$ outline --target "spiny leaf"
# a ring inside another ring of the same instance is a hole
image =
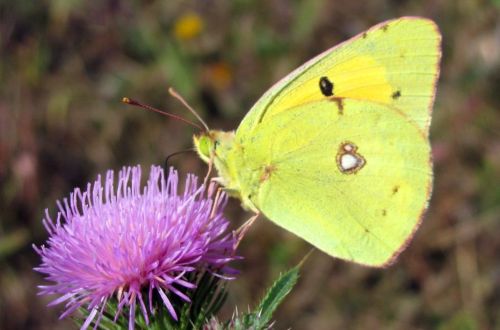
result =
[[[299,275],[299,266],[296,266],[279,277],[268,291],[257,309],[254,313],[255,317],[255,323],[254,325],[255,329],[262,329],[270,322],[273,314],[276,309],[283,300],[290,292],[297,282]]]

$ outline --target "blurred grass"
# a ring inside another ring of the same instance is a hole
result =
[[[107,169],[140,163],[146,166],[162,163],[166,155],[191,146],[192,127],[120,104],[121,96],[135,97],[152,105],[189,117],[185,110],[165,92],[170,85],[176,88],[214,128],[234,129],[249,108],[268,87],[310,57],[383,20],[404,15],[421,15],[435,19],[442,31],[444,56],[431,133],[435,163],[436,180],[430,210],[413,243],[395,266],[381,271],[343,263],[317,252],[307,262],[298,285],[277,313],[277,329],[365,329],[500,329],[500,224],[500,1],[380,1],[365,2],[323,1],[153,1],[84,1],[78,0],[14,1],[0,0],[0,270],[0,329],[60,329],[71,327],[71,321],[57,321],[58,308],[46,308],[47,298],[36,297],[36,286],[44,282],[32,269],[40,261],[31,248],[31,243],[41,244],[47,238],[40,221],[45,206],[54,212],[55,200],[66,196],[74,186],[81,186]],[[235,303],[241,311],[255,304],[273,278],[302,258],[310,246],[263,219],[255,225],[242,245],[241,277],[231,284],[231,293],[225,312],[228,317]],[[173,162],[183,172],[205,173],[206,168],[193,154],[174,157]],[[234,200],[227,212],[236,224],[248,217]]]

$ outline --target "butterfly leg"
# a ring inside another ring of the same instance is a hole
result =
[[[260,215],[260,213],[256,213],[235,231],[234,232],[237,238],[237,240],[235,244],[235,250],[236,248],[244,237],[246,233],[254,222]]]
[[[209,180],[212,182],[214,182],[219,185],[223,187],[223,178],[221,177],[214,177]]]
[[[212,208],[209,219],[212,220],[215,215],[218,207],[219,201],[220,198],[224,188],[222,187],[218,187],[217,190],[212,207]]]
[[[210,159],[210,161],[208,163],[208,168],[207,173],[204,179],[203,184],[206,186],[208,182],[209,178],[213,168],[213,155]]]

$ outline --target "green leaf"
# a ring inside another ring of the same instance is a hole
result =
[[[250,329],[254,330],[265,329],[269,329],[271,320],[274,312],[284,299],[291,291],[296,284],[299,276],[299,269],[314,250],[313,248],[311,250],[299,263],[299,264],[280,276],[269,289],[256,310],[251,313],[245,314],[239,319],[236,314],[231,321],[232,325],[231,329]]]
[[[299,266],[296,266],[279,277],[268,291],[255,312],[255,323],[253,326],[257,329],[262,329],[270,322],[273,314],[276,309],[283,300],[291,291],[297,282],[299,275]]]

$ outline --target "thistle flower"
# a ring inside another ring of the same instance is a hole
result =
[[[42,264],[34,270],[46,275],[46,279],[55,283],[40,287],[40,295],[54,294],[62,295],[48,305],[54,305],[66,302],[66,307],[60,318],[64,317],[81,307],[87,308],[89,313],[81,328],[87,328],[93,321],[98,325],[108,302],[116,296],[118,306],[114,321],[122,312],[124,307],[129,307],[129,330],[134,328],[136,308],[140,308],[146,323],[154,312],[153,295],[160,298],[172,317],[177,321],[177,314],[167,294],[174,295],[189,303],[189,298],[182,290],[195,289],[195,284],[188,281],[186,276],[197,271],[210,271],[216,276],[227,278],[235,272],[226,264],[235,258],[236,239],[232,233],[228,233],[228,221],[221,215],[226,202],[225,194],[213,200],[213,186],[206,192],[205,186],[197,184],[196,176],[188,174],[183,195],[178,193],[178,174],[172,168],[166,181],[161,167],[152,167],[148,181],[142,192],[140,187],[141,169],[137,167],[125,167],[119,172],[117,186],[114,187],[114,172],[108,170],[103,187],[100,175],[93,185],[89,183],[85,191],[76,188],[67,200],[58,203],[59,210],[55,223],[46,210],[43,222],[49,234],[47,246],[34,247],[42,259]]]

